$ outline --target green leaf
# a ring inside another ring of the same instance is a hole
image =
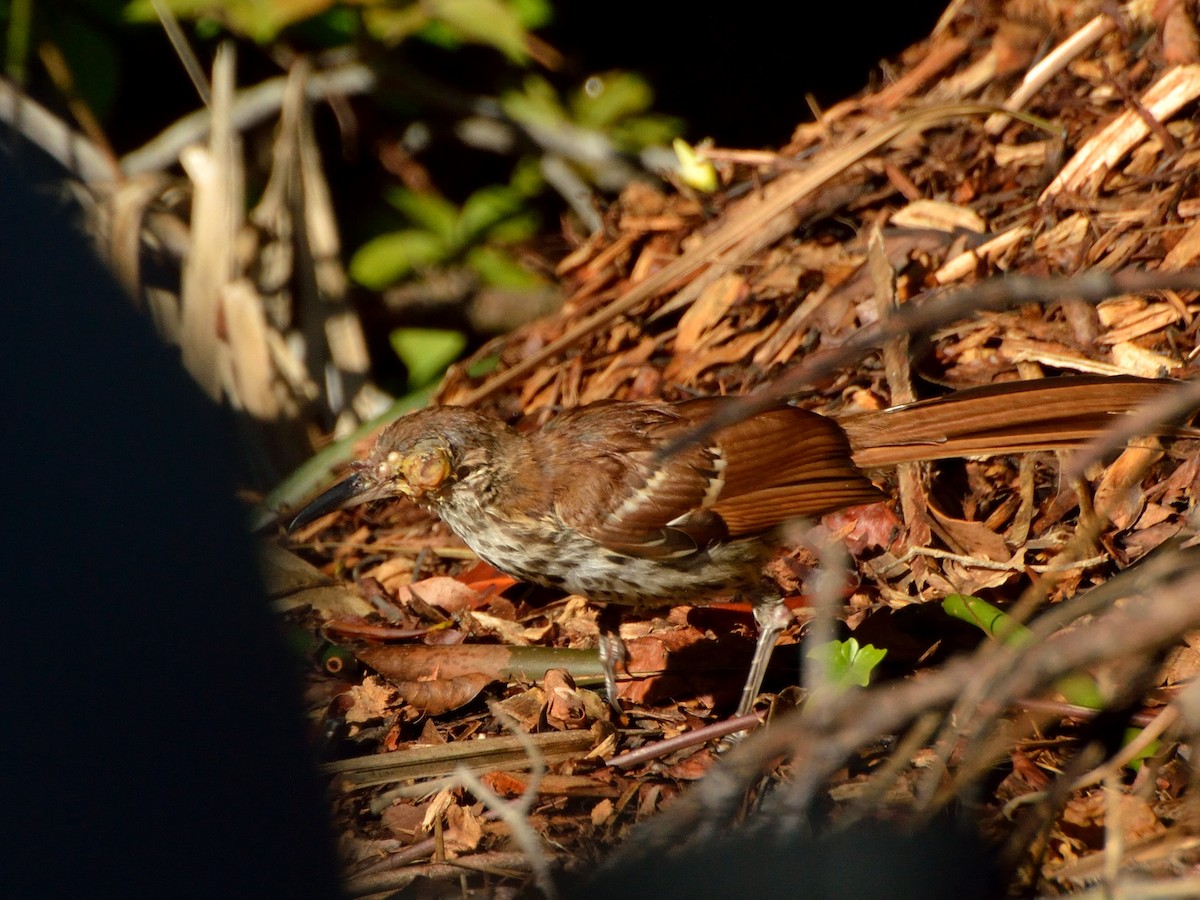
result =
[[[486,234],[489,229],[523,211],[525,207],[525,199],[513,188],[506,185],[492,185],[476,191],[464,202],[459,220],[459,234],[463,243],[468,243]]]
[[[532,155],[521,157],[517,163],[510,178],[510,184],[515,191],[527,198],[531,198],[540,194],[545,186],[545,180],[542,171],[540,158]]]
[[[350,260],[349,271],[352,278],[369,289],[380,290],[398,281],[416,269],[426,268],[444,259],[447,253],[446,245],[441,239],[427,231],[405,230],[381,235],[370,240],[356,251]]]
[[[432,383],[462,354],[467,342],[466,336],[458,331],[446,329],[402,328],[390,332],[389,339],[392,347],[408,369],[410,390]]]
[[[512,289],[530,289],[542,286],[545,282],[524,268],[507,253],[497,247],[481,246],[472,249],[467,255],[466,262],[489,286]]]
[[[568,120],[567,113],[562,106],[552,85],[542,77],[530,74],[524,81],[520,91],[510,90],[503,93],[499,99],[504,112],[522,124],[548,126],[562,124]]]
[[[440,238],[447,248],[459,245],[460,223],[460,212],[453,203],[435,194],[415,192],[404,188],[394,188],[387,191],[385,195],[388,202],[416,224]]]
[[[510,0],[509,4],[521,25],[528,31],[541,27],[549,23],[553,18],[553,7],[549,0]]]
[[[683,130],[684,124],[682,120],[676,117],[654,114],[629,117],[614,125],[610,130],[609,134],[614,143],[627,152],[635,152],[648,146],[659,146],[668,144]]]
[[[335,7],[322,14],[297,24],[293,33],[307,45],[311,44],[315,48],[331,49],[352,43],[359,31],[361,17],[357,11],[342,7]]]
[[[424,7],[463,40],[494,47],[515,63],[524,64],[528,59],[526,48],[526,33],[516,12],[500,0],[425,0]]]
[[[489,231],[487,237],[490,244],[517,244],[528,240],[537,234],[541,220],[539,215],[532,209],[526,209],[519,214],[496,224]]]
[[[808,657],[823,662],[826,667],[826,677],[831,686],[838,690],[844,690],[852,686],[867,687],[872,671],[887,654],[887,650],[876,648],[870,644],[860,647],[856,639],[852,637],[844,641],[833,641],[815,647],[807,653]]]
[[[468,367],[467,373],[470,378],[479,378],[496,370],[499,366],[500,358],[498,354],[489,354],[477,360]]]
[[[179,18],[199,21],[206,18],[219,20],[231,32],[247,36],[262,44],[272,41],[282,29],[321,14],[333,5],[333,0],[241,0],[167,0],[167,5]],[[123,10],[130,21],[157,21],[151,0],[135,0]]]
[[[1127,768],[1135,772],[1140,771],[1146,760],[1150,759],[1161,750],[1161,741],[1153,740],[1126,764]],[[1125,729],[1122,746],[1127,746],[1141,734],[1143,728],[1131,726]]]
[[[363,11],[363,24],[368,34],[385,44],[393,46],[405,39],[420,33],[424,36],[423,30],[429,25],[429,14],[421,4],[415,3],[399,8],[372,6]]]
[[[22,85],[26,84],[29,58],[34,39],[32,0],[8,0],[0,6],[0,20],[5,28],[5,73],[10,80]]]
[[[166,0],[166,5],[168,9],[181,19],[191,19],[199,17],[207,10],[212,8],[212,0]],[[124,7],[123,14],[127,21],[137,23],[158,22],[158,17],[154,7],[153,0],[133,0]]]
[[[641,76],[626,72],[611,72],[588,78],[583,87],[572,93],[570,105],[574,120],[584,127],[603,129],[629,116],[644,112],[653,104],[653,90]]]

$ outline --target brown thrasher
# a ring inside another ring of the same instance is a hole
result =
[[[757,696],[770,653],[788,615],[778,591],[764,584],[760,569],[772,548],[771,535],[781,523],[884,499],[861,469],[912,461],[1076,447],[1099,434],[1114,418],[1161,394],[1174,382],[1085,376],[1007,383],[964,390],[939,398],[835,420],[785,404],[719,431],[711,440],[663,458],[660,451],[691,431],[730,398],[709,398],[675,402],[604,401],[562,412],[541,428],[525,433],[469,408],[435,407],[409,414],[389,425],[351,475],[300,510],[292,529],[340,507],[404,495],[437,514],[481,558],[516,578],[577,593],[604,604],[654,607],[741,593],[751,598],[760,634],[738,713],[749,712]],[[616,701],[615,672],[625,650],[610,616],[602,616],[600,648],[610,700]]]

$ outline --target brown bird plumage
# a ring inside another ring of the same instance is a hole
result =
[[[761,571],[778,524],[799,516],[815,517],[884,497],[860,469],[909,461],[1071,447],[1098,435],[1114,418],[1159,395],[1171,382],[1124,378],[1080,377],[1012,383],[968,390],[941,398],[836,420],[784,405],[722,430],[710,441],[661,459],[660,450],[687,434],[727,399],[713,398],[672,403],[606,401],[562,412],[539,430],[523,433],[470,408],[434,407],[405,416],[387,427],[352,475],[302,509],[292,527],[341,506],[405,495],[436,514],[482,558],[517,578],[578,593],[601,603],[640,606],[701,602],[710,597],[740,593],[752,598],[761,636],[738,712],[747,712],[755,701],[770,652],[787,616],[778,594],[762,584]],[[624,653],[614,626],[602,628],[601,648],[610,698],[615,699],[615,670]]]

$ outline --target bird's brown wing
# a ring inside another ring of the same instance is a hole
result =
[[[723,474],[724,484],[710,511],[722,518],[732,537],[765,531],[797,516],[818,516],[850,506],[878,501],[884,497],[851,460],[849,442],[837,422],[809,411],[783,406],[718,432],[712,444],[727,464]],[[699,407],[704,416],[711,415],[711,408]]]
[[[717,398],[677,404],[595,404],[562,414],[543,430],[542,449],[562,456],[572,464],[562,469],[550,464],[545,470],[571,473],[554,485],[556,511],[564,523],[618,552],[654,558],[685,556],[718,540],[760,534],[795,516],[817,516],[843,507],[880,500],[882,496],[851,461],[849,444],[836,423],[812,413],[784,406],[722,431],[710,444],[688,448],[664,460],[658,451],[706,418],[721,400]]]

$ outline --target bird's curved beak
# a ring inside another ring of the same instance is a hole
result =
[[[327,514],[337,510],[352,507],[379,498],[381,494],[376,485],[371,483],[360,473],[355,473],[328,488],[300,509],[286,528],[289,533]]]

